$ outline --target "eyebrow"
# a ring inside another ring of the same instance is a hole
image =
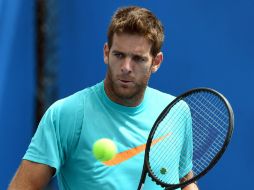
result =
[[[144,59],[148,59],[148,57],[143,55],[130,53],[125,53],[118,50],[113,50],[112,53],[119,53],[124,55],[124,56],[128,55],[127,56],[135,57],[139,57]]]

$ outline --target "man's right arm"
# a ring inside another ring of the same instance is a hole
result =
[[[48,184],[55,172],[55,169],[50,167],[46,165],[33,162],[27,160],[23,160],[17,171],[10,184],[8,190],[39,190],[46,186]]]

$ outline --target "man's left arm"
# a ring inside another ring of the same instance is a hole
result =
[[[199,190],[198,185],[197,187],[196,183],[192,183],[187,186],[182,189],[184,190]]]
[[[195,182],[193,183],[192,183],[183,188],[183,190],[199,190],[199,189],[196,182]],[[181,182],[181,183],[190,179],[193,178],[193,172],[192,171],[190,172],[180,180]]]

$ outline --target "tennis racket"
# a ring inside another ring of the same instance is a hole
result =
[[[182,94],[172,101],[162,112],[157,119],[152,128],[149,135],[146,146],[143,169],[138,188],[140,190],[144,185],[147,173],[154,182],[168,190],[171,189],[183,188],[189,184],[195,182],[212,169],[219,160],[225,151],[230,141],[233,132],[234,122],[234,118],[233,111],[230,104],[224,96],[215,90],[207,88],[196,88]]]

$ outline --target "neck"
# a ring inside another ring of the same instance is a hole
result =
[[[121,105],[129,107],[135,107],[137,106],[143,101],[145,89],[141,92],[138,93],[138,94],[128,97],[123,96],[116,94],[112,83],[108,78],[107,76],[106,79],[104,81],[104,89],[106,93],[110,100]]]

